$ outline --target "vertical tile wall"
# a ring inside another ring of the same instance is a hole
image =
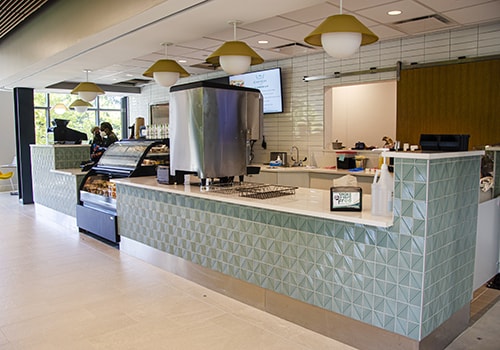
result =
[[[416,340],[421,340],[471,301],[478,200],[479,156],[436,160],[408,159],[395,159],[394,224],[388,229],[232,204],[219,201],[118,184],[117,210],[119,215],[118,228],[121,235],[211,269],[296,299]]]
[[[395,67],[397,60],[407,64],[414,62],[425,63],[455,59],[462,56],[471,57],[484,56],[500,54],[500,22],[469,27],[464,29],[452,30],[417,36],[380,42],[361,48],[360,52],[351,58],[342,60],[334,59],[323,53],[314,54],[282,60],[269,62],[250,68],[254,71],[274,67],[281,67],[283,74],[284,113],[264,115],[264,133],[267,143],[267,151],[258,144],[255,148],[255,163],[261,163],[268,160],[270,151],[288,151],[292,145],[298,146],[303,154],[312,159],[312,151],[323,150],[323,96],[325,87],[360,82],[395,79],[395,72],[390,72],[320,80],[308,82],[303,81],[303,76],[331,75],[335,72],[346,72],[364,70],[373,67]],[[139,116],[148,117],[150,104],[169,101],[168,89],[152,84],[143,88],[141,96],[130,96],[130,116],[132,120]],[[217,71],[182,79],[179,83],[184,83],[220,77],[227,74]]]
[[[56,146],[32,145],[31,150],[33,181],[33,189],[35,202],[74,217],[76,216],[76,207],[78,196],[79,186],[83,178],[83,174],[75,176],[56,173],[51,170],[59,169],[78,168],[81,161],[89,159],[90,150],[88,146]]]

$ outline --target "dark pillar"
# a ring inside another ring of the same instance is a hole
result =
[[[36,144],[35,134],[34,99],[33,89],[29,88],[14,88],[14,99],[15,121],[16,140],[17,162],[19,198],[22,204],[34,204],[32,182],[31,163],[30,144]]]
[[[129,128],[128,119],[128,97],[124,97],[122,98],[121,99],[121,115],[122,133],[122,137],[123,139],[127,139],[129,135],[128,134],[128,126]]]

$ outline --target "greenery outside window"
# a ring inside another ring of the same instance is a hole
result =
[[[115,133],[119,138],[122,133],[121,116],[122,112],[121,105],[121,97],[108,95],[99,96],[92,102],[93,106],[88,108],[86,112],[80,114],[73,110],[69,109],[61,115],[56,114],[51,108],[58,103],[62,103],[68,107],[76,97],[70,94],[46,93],[34,93],[35,125],[36,144],[47,144],[47,129],[52,126],[53,119],[65,119],[70,121],[67,127],[87,134],[89,140],[93,139],[91,131],[92,127],[100,125],[101,122],[110,122],[113,127]]]

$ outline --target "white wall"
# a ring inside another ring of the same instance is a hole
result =
[[[11,163],[12,159],[16,152],[14,107],[13,92],[0,91],[0,144],[0,165]],[[6,191],[10,190],[10,182],[1,179],[0,184],[0,191]],[[0,169],[3,172],[11,171],[13,169]],[[14,177],[14,184],[17,185],[17,179]]]

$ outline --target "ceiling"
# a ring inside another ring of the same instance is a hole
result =
[[[240,20],[236,33],[238,39],[246,42],[267,62],[312,53],[322,52],[321,48],[308,46],[303,39],[328,16],[340,13],[340,1],[296,0],[255,0],[251,1],[219,0],[170,0],[157,2],[151,8],[130,16],[119,24],[109,28],[99,29],[63,47],[58,52],[27,63],[21,70],[3,66],[0,75],[0,88],[7,89],[19,86],[27,86],[40,89],[64,82],[77,82],[86,80],[84,69],[91,69],[89,80],[105,85],[124,86],[141,86],[151,82],[141,74],[157,60],[166,57],[161,43],[168,42],[174,43],[167,50],[168,58],[178,60],[185,69],[192,74],[202,74],[218,69],[205,63],[205,58],[227,40],[233,40],[233,27],[227,23],[232,20]],[[344,0],[342,12],[354,15],[377,35],[381,41],[462,27],[500,20],[500,0]],[[29,19],[36,18],[37,14],[49,16],[52,6],[59,6],[63,1],[50,1],[41,10],[34,13]],[[9,40],[15,40],[23,23],[6,35]],[[67,35],[50,36],[51,43],[67,40]],[[0,9],[1,22],[5,23],[5,17],[14,16]],[[391,10],[402,10],[399,16],[390,16],[386,13]],[[96,12],[91,15],[97,20],[99,16],[109,15]],[[39,3],[39,0],[23,1],[24,3]],[[0,37],[0,55],[3,42]],[[258,43],[264,39],[269,43]],[[16,1],[2,0],[2,3]]]

